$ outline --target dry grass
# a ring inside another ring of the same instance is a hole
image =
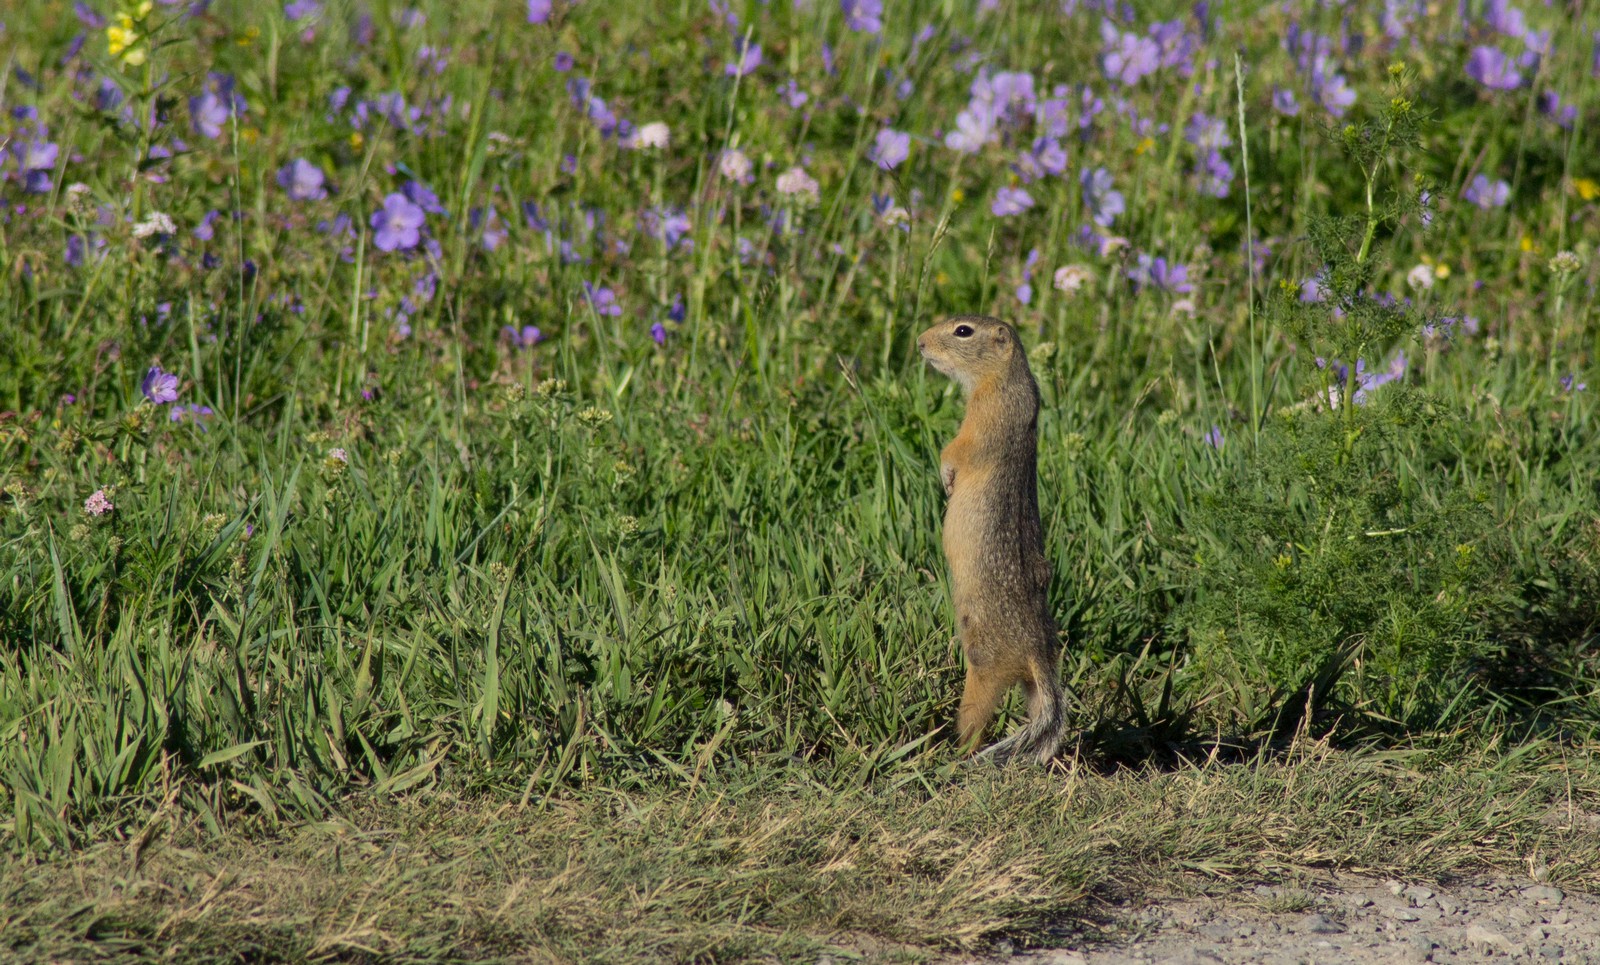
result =
[[[603,961],[796,959],[835,949],[883,959],[982,947],[999,934],[1038,944],[1097,915],[1100,897],[1190,890],[1207,881],[1274,880],[1310,866],[1439,880],[1542,866],[1551,880],[1573,887],[1600,887],[1600,773],[1589,756],[1539,746],[1501,756],[1444,747],[1403,753],[1333,752],[1316,745],[1250,764],[1116,772],[958,769],[926,776],[922,788],[829,793],[799,774],[637,794],[602,792],[524,807],[437,794],[358,805],[339,821],[314,823],[278,836],[239,834],[206,841],[194,825],[165,821],[145,847],[108,843],[50,862],[9,860],[0,897],[1,948],[25,961],[79,960],[114,955],[141,961]]]

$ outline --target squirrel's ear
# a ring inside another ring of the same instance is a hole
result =
[[[1002,327],[998,327],[994,329],[994,340],[997,345],[1004,346],[1008,344],[1010,340],[1008,331]]]

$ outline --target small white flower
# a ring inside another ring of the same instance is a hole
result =
[[[778,176],[776,183],[778,193],[791,196],[802,195],[814,203],[821,199],[819,183],[800,166],[795,166]]]
[[[89,186],[82,182],[74,182],[65,188],[66,195],[71,199],[76,199],[88,194],[90,190]]]
[[[134,225],[132,229],[133,238],[144,238],[154,235],[163,234],[170,235],[176,233],[176,227],[172,219],[166,214],[159,212],[153,212],[145,220]]]
[[[1548,264],[1549,269],[1554,273],[1562,275],[1568,275],[1578,272],[1582,267],[1582,260],[1575,252],[1568,250],[1561,250],[1553,257]]]
[[[1421,290],[1430,289],[1434,283],[1435,273],[1433,268],[1426,264],[1418,264],[1408,272],[1407,283],[1412,289]]]
[[[1055,272],[1053,278],[1053,285],[1057,290],[1069,293],[1076,292],[1092,279],[1092,273],[1088,267],[1080,264],[1072,264],[1058,268]]]
[[[908,225],[910,221],[909,212],[903,207],[896,205],[887,209],[881,217],[882,222],[889,227],[896,227]]]
[[[637,129],[635,143],[638,148],[666,148],[670,140],[670,127],[664,122],[657,121],[645,124]]]
[[[748,157],[741,151],[737,149],[731,149],[723,152],[719,162],[720,173],[727,179],[742,183],[748,183],[751,177],[752,163]]]
[[[1185,297],[1177,300],[1171,305],[1170,314],[1173,316],[1183,313],[1193,316],[1197,310],[1196,305],[1192,298]]]

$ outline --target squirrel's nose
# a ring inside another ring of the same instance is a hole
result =
[[[926,345],[925,340],[925,336],[919,336],[917,340],[917,344],[919,351],[925,351]]]

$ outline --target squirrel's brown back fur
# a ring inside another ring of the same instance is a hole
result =
[[[959,723],[961,743],[971,750],[981,739],[1000,701],[1013,684],[1021,683],[1029,693],[1030,719],[1026,729],[984,751],[1001,760],[1022,749],[1043,762],[1055,754],[1063,724],[1064,701],[1059,683],[1056,626],[1046,601],[1050,569],[1046,558],[1037,495],[1037,440],[1038,390],[1015,330],[1005,322],[984,316],[954,316],[926,330],[917,341],[922,354],[937,369],[960,382],[967,397],[967,412],[956,437],[941,453],[942,477],[949,498],[943,532],[959,635],[969,664]]]

